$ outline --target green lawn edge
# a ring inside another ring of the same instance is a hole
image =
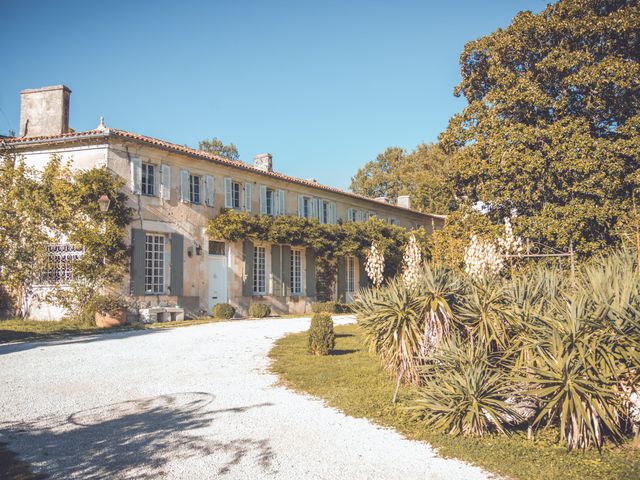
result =
[[[418,422],[413,422],[406,408],[413,394],[410,389],[402,389],[397,405],[391,403],[395,383],[382,369],[377,358],[366,350],[358,325],[335,326],[336,346],[332,355],[322,357],[307,354],[307,332],[290,334],[276,341],[269,354],[271,372],[278,375],[281,384],[293,390],[320,398],[328,405],[356,418],[366,418],[381,426],[394,428],[408,439],[425,441],[437,448],[442,456],[470,462],[492,473],[510,478],[523,480],[576,479],[594,478],[612,480],[640,478],[640,452],[626,446],[622,448],[607,447],[602,451],[572,452],[555,443],[555,432],[538,432],[534,441],[527,440],[525,432],[516,432],[511,437],[494,435],[478,438],[455,437],[427,430]]]

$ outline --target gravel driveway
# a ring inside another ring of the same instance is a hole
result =
[[[273,479],[472,479],[488,478],[481,470],[461,462],[439,458],[427,444],[404,439],[398,434],[323,406],[322,402],[275,386],[276,378],[267,373],[267,354],[274,340],[289,332],[307,329],[309,319],[279,319],[206,324],[184,328],[135,331],[72,338],[62,341],[38,342],[0,346],[0,438],[37,472],[56,479],[80,478]],[[337,323],[348,323],[349,317],[335,319]]]

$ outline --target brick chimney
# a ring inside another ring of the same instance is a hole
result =
[[[397,197],[397,206],[403,207],[409,209],[411,208],[410,197],[409,195],[401,195]]]
[[[262,171],[267,172],[273,172],[273,158],[270,153],[261,153],[253,157],[253,166]]]
[[[21,91],[20,122],[20,136],[25,137],[56,135],[69,132],[69,107],[71,90],[62,84],[34,89],[29,89]]]

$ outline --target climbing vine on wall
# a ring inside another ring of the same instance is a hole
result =
[[[400,271],[404,246],[411,234],[415,235],[425,257],[429,257],[428,236],[424,229],[409,231],[401,227],[388,224],[374,216],[365,222],[340,222],[335,225],[320,224],[317,220],[291,216],[272,217],[268,216],[253,216],[246,212],[233,210],[223,210],[221,214],[209,222],[208,233],[209,237],[232,241],[242,240],[246,238],[313,249],[316,254],[317,288],[319,297],[327,297],[332,290],[332,284],[337,268],[336,259],[350,254],[364,260],[373,242],[384,254],[386,260],[384,274],[385,278],[391,278]]]

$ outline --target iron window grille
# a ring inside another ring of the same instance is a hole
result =
[[[44,265],[38,276],[38,283],[44,285],[53,285],[66,284],[74,280],[73,267],[74,262],[83,255],[84,249],[68,244],[51,244],[46,246],[46,255]]]

